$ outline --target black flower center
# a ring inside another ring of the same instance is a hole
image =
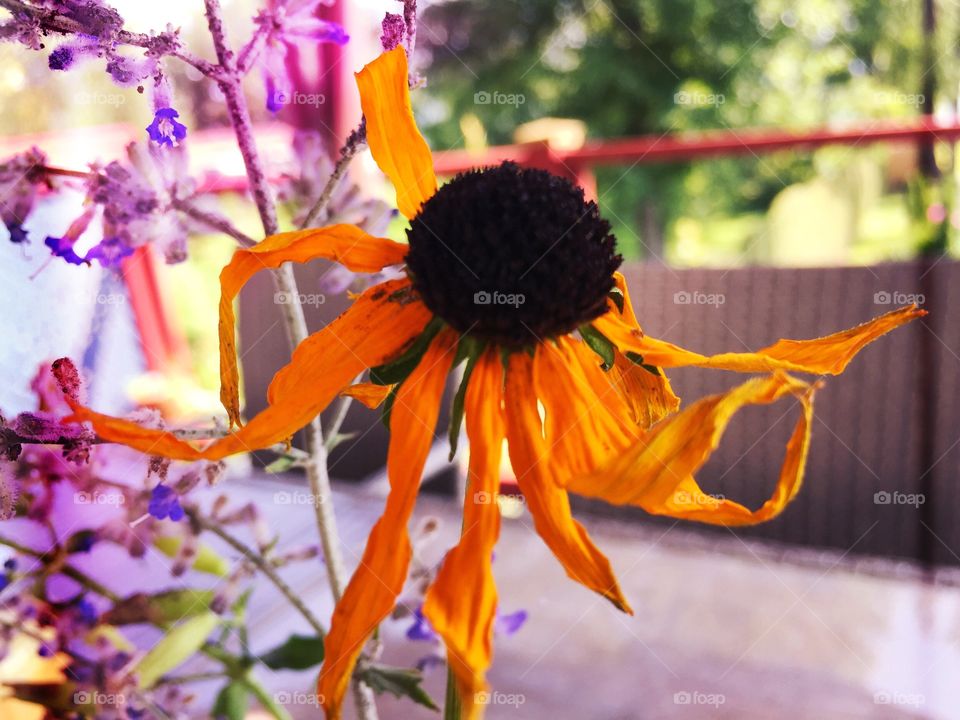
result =
[[[407,266],[415,288],[429,309],[457,331],[510,347],[523,347],[571,331],[606,312],[608,295],[614,285],[612,274],[621,264],[609,223],[600,217],[596,203],[586,201],[582,190],[566,180],[541,170],[526,169],[507,161],[501,165],[462,173],[439,189],[410,224]]]

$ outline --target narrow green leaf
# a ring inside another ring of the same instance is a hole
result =
[[[444,322],[435,316],[427,325],[407,351],[392,361],[370,369],[369,377],[371,382],[380,385],[392,385],[403,381],[413,370],[417,365],[433,339],[439,332],[443,326]]]
[[[161,677],[182,664],[197,652],[220,622],[220,617],[215,613],[209,611],[193,617],[176,626],[145,655],[136,668],[140,689],[148,689],[154,686]]]
[[[615,358],[615,353],[613,344],[602,334],[590,325],[584,325],[579,328],[579,332],[590,349],[594,351],[603,361],[603,369],[608,370],[613,367]]]
[[[283,644],[259,657],[267,667],[275,670],[284,669],[305,670],[320,664],[324,657],[324,638],[313,636],[291,635]]]
[[[247,676],[242,681],[259,702],[265,711],[269,713],[277,720],[292,720],[292,716],[286,710],[277,700],[275,695],[273,695],[257,681],[252,676]]]
[[[625,300],[623,293],[621,292],[619,288],[615,288],[610,291],[608,295],[610,299],[614,302],[618,309],[621,314],[624,312]]]
[[[176,622],[186,617],[196,615],[208,610],[213,598],[213,591],[186,589],[166,591],[150,595],[143,593],[137,593],[121,600],[105,614],[104,621],[114,625],[122,625],[142,623],[161,625]]]
[[[300,462],[295,458],[288,455],[281,455],[276,459],[265,467],[264,469],[267,473],[276,474],[285,472],[298,466]]]
[[[221,577],[226,577],[229,573],[230,567],[226,560],[204,543],[198,547],[196,558],[192,567],[196,571]],[[183,540],[177,536],[161,536],[154,539],[154,546],[169,557],[176,557]]]
[[[389,431],[390,427],[390,419],[400,385],[400,384],[393,387],[384,400],[381,411],[381,422]]]
[[[453,399],[449,429],[449,440],[450,444],[449,461],[453,460],[456,454],[459,437],[464,415],[465,396],[469,380],[476,364],[486,345],[485,343],[465,335],[461,338],[457,348],[457,355],[454,361],[454,366],[458,365],[463,359],[467,361],[459,387]]]
[[[646,370],[655,376],[660,377],[662,373],[661,369],[657,366],[646,364],[642,356],[629,350],[626,354],[626,356],[630,361]]]
[[[249,690],[242,682],[234,681],[223,687],[217,697],[211,713],[215,720],[243,720],[246,716],[248,705]]]
[[[381,694],[387,691],[398,697],[406,697],[421,705],[436,711],[440,709],[422,687],[423,676],[418,670],[384,665],[376,663],[368,666],[361,674],[362,679],[367,683],[374,692]]]

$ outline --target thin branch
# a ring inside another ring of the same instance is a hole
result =
[[[185,512],[198,527],[213,533],[222,539],[265,575],[304,618],[319,637],[324,637],[326,632],[319,621],[301,600],[296,593],[279,575],[273,565],[261,555],[238,539],[214,520],[202,516],[193,508],[186,508]]]
[[[117,603],[121,601],[121,597],[84,573],[69,565],[64,565],[59,568],[59,572],[112,602]],[[29,556],[39,560],[44,560],[51,557],[50,552],[41,552],[28,547],[8,538],[0,536],[0,544],[8,547],[21,554]]]
[[[119,27],[113,34],[113,38],[119,43],[143,48],[159,55],[169,55],[191,65],[205,75],[216,78],[219,73],[219,67],[182,49],[179,38],[176,33],[162,33],[158,35],[132,32]],[[90,30],[81,23],[56,12],[55,10],[37,7],[17,0],[0,0],[0,7],[7,9],[15,16],[26,16],[37,22],[43,30],[66,35],[82,34],[87,35],[91,34]]]
[[[339,183],[352,160],[364,146],[366,141],[366,127],[365,122],[361,121],[360,125],[352,132],[340,152],[340,156],[322,192],[301,223],[301,230],[310,227],[327,207]]]
[[[200,209],[188,201],[181,199],[174,199],[171,203],[171,207],[181,212],[191,218],[235,239],[243,247],[251,247],[257,244],[256,240],[247,235],[237,228],[227,219],[220,215]]]

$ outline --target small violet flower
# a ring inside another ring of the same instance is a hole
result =
[[[390,51],[402,43],[406,32],[406,26],[402,15],[391,13],[386,13],[382,22],[382,31],[380,39],[384,51]]]
[[[130,247],[122,242],[120,238],[115,237],[105,238],[87,252],[85,259],[88,263],[92,260],[97,260],[104,268],[114,268],[118,266],[123,259],[133,254],[134,250]]]
[[[176,146],[186,138],[187,130],[185,125],[176,120],[179,116],[179,112],[169,106],[156,109],[153,121],[146,129],[151,140],[157,144],[171,147]]]
[[[148,511],[150,515],[157,519],[164,519],[168,518],[175,522],[181,520],[184,516],[184,512],[182,506],[180,505],[178,495],[174,489],[161,483],[153,489],[148,507]]]

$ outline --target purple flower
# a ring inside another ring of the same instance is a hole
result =
[[[510,614],[498,614],[495,623],[495,633],[510,636],[514,634],[524,625],[528,618],[528,613],[524,610],[520,610]]]
[[[49,248],[54,256],[63,258],[67,263],[76,265],[89,264],[89,262],[77,255],[73,248],[76,241],[65,236],[60,238],[49,236],[44,241],[45,245]]]
[[[124,244],[119,237],[104,238],[104,239],[88,251],[85,257],[85,261],[97,260],[104,267],[117,267],[121,260],[133,254],[134,249]]]
[[[176,146],[185,139],[187,132],[186,126],[176,120],[179,116],[178,112],[170,107],[161,107],[156,110],[153,122],[145,129],[153,142],[170,147]]]
[[[82,34],[78,34],[75,38],[62,43],[51,53],[48,59],[48,65],[51,70],[64,71],[71,69],[80,59],[96,57],[102,52],[99,41],[94,37]]]
[[[391,50],[398,46],[403,40],[406,31],[406,27],[402,16],[394,13],[386,13],[382,22],[382,33],[380,38],[382,46],[385,51]]]
[[[438,636],[432,628],[429,622],[422,613],[422,606],[419,606],[414,612],[414,623],[407,629],[406,636],[409,640],[417,641],[437,642]]]
[[[184,516],[184,512],[182,506],[180,505],[178,496],[174,489],[161,483],[156,486],[152,492],[148,508],[149,514],[157,519],[164,519],[168,518],[175,522],[181,520]]]
[[[49,57],[48,63],[50,70],[67,70],[73,63],[75,59],[74,49],[66,45],[53,51]]]

